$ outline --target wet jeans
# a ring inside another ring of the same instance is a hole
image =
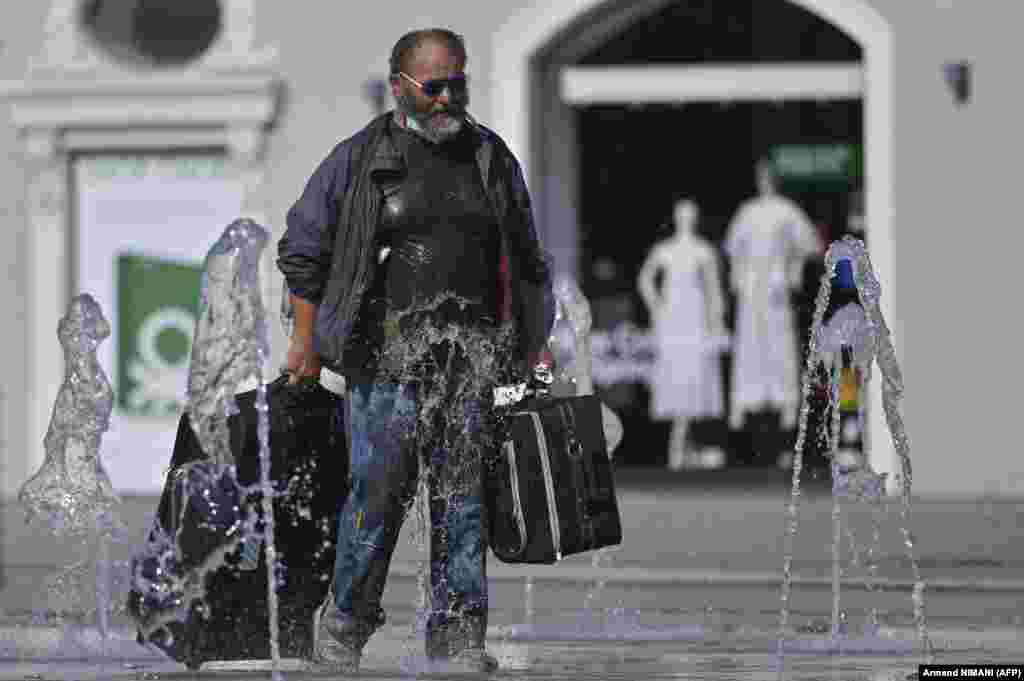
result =
[[[478,399],[438,399],[416,384],[376,383],[350,386],[345,404],[351,459],[351,491],[340,513],[334,581],[335,600],[341,616],[376,625],[384,621],[380,601],[401,525],[415,498],[422,461],[429,493],[430,559],[431,604],[427,627],[429,652],[432,637],[443,639],[456,630],[482,637],[486,627],[487,597],[482,501],[480,495],[480,441],[485,416]]]

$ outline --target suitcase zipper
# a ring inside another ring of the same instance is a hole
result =
[[[527,412],[533,420],[538,436],[538,443],[541,465],[549,507],[549,520],[556,561],[561,561],[561,547],[558,514],[545,432],[539,414],[532,412]]]
[[[518,477],[518,471],[514,443],[511,441],[506,441],[505,446],[509,463],[511,483],[513,499],[513,506],[514,514],[520,538],[520,545],[517,554],[521,553],[526,549],[527,539],[525,521],[519,488]]]

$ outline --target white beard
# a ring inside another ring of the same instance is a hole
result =
[[[430,141],[439,143],[450,139],[459,133],[465,122],[461,116],[443,115],[432,115],[422,118],[411,112],[411,108],[398,101],[398,108],[405,116],[408,127]]]
[[[432,115],[424,121],[410,115],[407,119],[409,127],[432,142],[439,143],[450,139],[459,133],[463,126],[463,120],[459,117],[447,115],[436,116]]]
[[[440,139],[447,139],[456,135],[463,128],[463,118],[446,114],[439,116],[432,116],[427,122],[426,128],[433,130],[434,134]]]

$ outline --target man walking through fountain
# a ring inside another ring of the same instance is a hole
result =
[[[279,244],[279,265],[289,288],[296,321],[286,367],[295,380],[317,379],[322,367],[346,377],[345,418],[350,440],[351,491],[340,514],[332,603],[323,623],[333,639],[322,642],[317,657],[348,671],[357,670],[363,646],[385,619],[379,603],[399,530],[420,484],[427,490],[431,553],[426,645],[427,657],[459,663],[475,671],[493,671],[498,663],[484,648],[488,612],[483,507],[480,495],[481,455],[495,448],[496,421],[490,403],[493,386],[550,360],[545,344],[555,316],[550,267],[535,233],[528,194],[519,164],[500,138],[467,115],[466,51],[461,37],[444,28],[406,33],[394,46],[390,60],[390,84],[397,106],[336,146],[317,169],[288,215],[287,230]]]

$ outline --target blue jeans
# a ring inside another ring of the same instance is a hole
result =
[[[422,462],[425,466],[430,502],[430,558],[431,604],[427,623],[428,643],[432,632],[471,618],[481,637],[486,628],[487,598],[483,509],[480,486],[480,460],[485,417],[479,398],[462,398],[459,402],[428,400],[423,388],[414,384],[377,383],[351,385],[345,403],[345,419],[349,438],[351,490],[339,516],[334,583],[335,600],[341,616],[377,626],[384,621],[380,603],[390,563],[402,523],[415,497]]]

